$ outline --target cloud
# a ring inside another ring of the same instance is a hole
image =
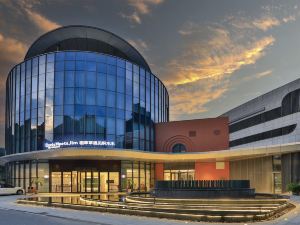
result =
[[[129,42],[129,43],[139,51],[142,53],[144,53],[144,52],[149,50],[149,48],[146,42],[140,39],[134,40],[131,39],[127,41]]]
[[[257,78],[260,78],[271,75],[272,74],[272,70],[268,70],[255,74],[256,79]]]
[[[283,22],[287,23],[291,21],[295,21],[296,19],[296,15],[292,15],[285,17],[281,20],[283,20]]]
[[[230,88],[230,77],[244,66],[250,65],[256,63],[265,53],[266,49],[274,43],[275,39],[270,35],[258,39],[248,38],[243,31],[240,35],[236,35],[237,31],[218,24],[203,25],[199,25],[190,22],[179,31],[186,44],[183,48],[181,54],[169,61],[164,79],[170,93],[171,109],[171,115],[172,119],[177,119],[187,115],[189,119],[194,116],[198,117],[198,113],[207,111],[207,104],[222,97]],[[260,74],[260,76],[267,75],[267,72]]]
[[[51,30],[55,29],[61,26],[59,24],[54,22],[50,20],[38,13],[32,10],[33,9],[25,9],[26,13],[27,13],[28,17],[41,31],[46,32],[50,30]]]
[[[258,28],[264,31],[265,31],[275,26],[276,26],[280,25],[280,21],[274,17],[270,17],[270,16],[268,17],[264,17],[253,21],[253,25]]]
[[[121,16],[126,19],[127,19],[131,22],[138,23],[136,24],[141,24],[141,19],[137,12],[132,13],[134,14],[128,15],[122,13]]]
[[[163,3],[164,0],[128,0],[129,5],[134,9],[133,13],[129,15],[121,13],[121,15],[122,17],[127,19],[131,22],[138,24],[142,24],[141,15],[145,15],[150,13],[151,11],[151,7]]]
[[[11,63],[15,63],[23,60],[25,54],[27,49],[27,46],[23,43],[20,41],[13,38],[7,37],[6,37],[0,33],[0,47],[1,51],[0,56],[0,60],[3,61]]]

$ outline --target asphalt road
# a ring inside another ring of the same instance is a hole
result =
[[[0,209],[0,225],[108,225],[110,224],[102,223],[98,223],[68,219],[54,216],[45,214],[46,213],[33,213],[25,212],[14,210]]]

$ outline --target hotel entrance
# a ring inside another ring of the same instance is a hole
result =
[[[120,172],[119,174],[120,166],[120,162],[118,161],[107,163],[107,161],[57,161],[49,163],[51,168],[50,175],[51,189],[49,190],[53,193],[88,193],[111,192],[116,192],[120,191]]]

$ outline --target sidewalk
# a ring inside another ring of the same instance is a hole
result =
[[[105,213],[84,211],[75,210],[59,208],[44,207],[27,205],[21,205],[15,203],[16,199],[23,197],[21,196],[0,196],[0,209],[13,210],[52,217],[57,217],[86,222],[91,222],[96,224],[107,225],[139,225],[143,224],[148,225],[155,225],[159,224],[164,225],[194,224],[203,225],[211,225],[216,223],[195,222],[154,218],[123,215]],[[300,225],[300,197],[293,196],[291,199],[296,206],[296,208],[288,213],[277,219],[272,221],[252,223],[248,223],[248,224],[268,225],[272,224],[281,225]],[[246,223],[238,223],[243,225]],[[235,224],[234,222],[229,224]]]

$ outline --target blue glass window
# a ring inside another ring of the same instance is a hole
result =
[[[131,111],[132,111],[132,104],[133,106],[132,100],[132,96],[130,96],[126,95],[126,110]]]
[[[47,66],[47,72],[51,72],[54,71],[54,63],[49,63],[48,61]]]
[[[63,103],[63,89],[61,88],[59,89],[55,89],[55,105],[62,105]]]
[[[84,105],[75,105],[75,116],[78,118],[80,118],[85,115],[86,110],[86,106]]]
[[[98,73],[97,76],[97,88],[100,89],[106,89],[106,74],[100,73]]]
[[[123,60],[119,58],[117,58],[117,66],[120,67],[125,68],[125,60]]]
[[[104,134],[105,132],[105,126],[106,128],[105,123],[105,118],[103,117],[96,117],[96,133],[100,134]]]
[[[46,74],[47,78],[46,79],[46,89],[49,89],[54,88],[54,72],[50,72]]]
[[[132,95],[133,93],[133,87],[132,80],[130,80],[126,79],[126,94],[128,95]]]
[[[84,52],[76,52],[75,56],[76,54],[76,60],[83,60],[83,62],[86,58],[86,53]]]
[[[120,77],[118,77],[117,80],[117,92],[124,93],[125,89],[124,91],[125,87],[125,79]]]
[[[75,78],[75,74],[74,71],[66,71],[65,74],[65,87],[74,87]]]
[[[56,61],[63,61],[64,59],[64,52],[60,52],[56,53]]]
[[[132,63],[131,63],[127,61],[126,62],[126,70],[128,70],[132,71]],[[126,73],[126,75],[127,75],[127,74]]]
[[[63,61],[59,61],[55,63],[55,71],[64,71],[64,62]]]
[[[46,63],[46,55],[43,55],[39,56],[39,64],[41,65]],[[36,57],[36,59],[37,59],[37,58]]]
[[[108,65],[107,68],[107,74],[114,75],[116,75],[116,66]]]
[[[106,107],[106,113],[107,117],[113,117],[114,119],[116,112],[115,108],[110,107]]]
[[[106,108],[104,107],[97,106],[96,109],[96,115],[98,116],[105,117],[106,115]]]
[[[87,70],[90,71],[96,71],[96,62],[87,62]]]
[[[65,95],[64,100],[65,98],[64,103],[65,104],[74,104],[74,88],[65,88],[65,93],[64,97]]]
[[[67,116],[73,117],[74,115],[74,105],[64,105],[64,115],[69,115]]]
[[[54,54],[47,54],[47,62],[49,63],[50,62],[54,62]]]
[[[91,105],[85,107],[85,108],[87,116],[88,115],[95,115],[96,107],[97,106],[89,106]]]
[[[97,83],[96,82],[96,73],[94,72],[88,72],[86,76],[86,87],[91,88],[96,88]]]
[[[107,118],[107,134],[115,134],[115,119],[113,118]]]
[[[65,60],[75,60],[75,52],[66,52],[65,56]]]
[[[107,63],[112,65],[116,65],[117,61],[116,62],[116,57],[111,56],[107,56]]]
[[[125,133],[125,125],[124,120],[118,119],[117,120],[117,127],[116,125],[117,130],[116,134],[119,135],[124,135]]]
[[[59,133],[61,134],[62,133],[63,121],[63,116],[54,116],[54,133],[58,134]]]
[[[139,98],[139,84],[135,82],[134,83],[134,90],[133,88],[134,92],[134,96],[135,98]]]
[[[55,88],[63,88],[64,86],[64,73],[62,72],[55,72]]]
[[[90,134],[95,132],[95,116],[86,116],[86,133],[89,133]]]
[[[106,92],[103,90],[97,90],[97,105],[101,106],[105,106],[106,104]]]
[[[125,105],[124,96],[123,94],[119,94],[118,92],[117,97],[117,108],[122,109],[124,109]]]
[[[96,103],[96,89],[86,89],[86,104],[89,105],[95,105]]]
[[[97,63],[97,72],[104,73],[108,72],[107,71],[107,64],[103,63]]]
[[[107,106],[110,107],[115,107],[115,93],[113,92],[107,92]]]
[[[39,91],[45,90],[45,74],[40,74],[39,77]]]
[[[61,105],[58,105],[54,106],[54,115],[63,115],[63,106]]]
[[[85,73],[83,72],[78,72],[77,70],[76,74],[75,85],[77,87],[85,87]]]
[[[75,61],[65,61],[65,70],[75,70]]]
[[[94,53],[88,52],[87,54],[86,52],[86,57],[87,61],[96,61],[96,60],[98,53]]]
[[[67,138],[71,136],[72,135],[65,135],[68,134],[73,134],[74,132],[74,120],[69,116],[64,116],[64,134],[66,137]]]
[[[76,88],[75,91],[75,104],[84,104],[85,102],[85,89],[81,88]]]
[[[76,61],[76,70],[85,71],[85,61]]]
[[[117,109],[116,112],[116,118],[123,119],[125,119],[125,115],[124,110],[120,109]]]
[[[96,61],[99,62],[106,62],[106,55],[100,54],[96,54]]]
[[[126,70],[126,79],[131,80],[132,80],[132,71]]]
[[[118,67],[117,70],[117,76],[125,78],[126,77],[125,74],[125,69],[123,68]]]
[[[116,87],[116,81],[115,76],[109,76],[108,74],[107,79],[107,90],[115,91]]]

